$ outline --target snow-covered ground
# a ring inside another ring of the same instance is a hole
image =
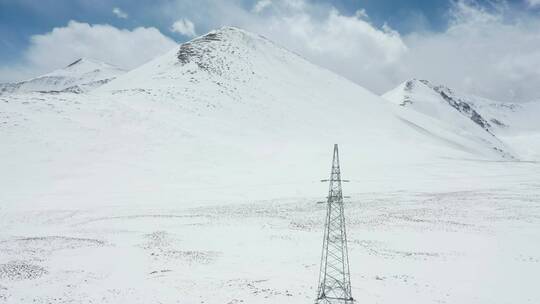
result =
[[[318,182],[329,174],[333,143],[340,144],[343,177],[351,180],[344,190],[351,198],[347,207],[353,294],[361,303],[539,303],[534,276],[540,272],[540,203],[539,126],[535,119],[536,103],[509,110],[478,99],[466,100],[488,122],[494,117],[509,126],[482,127],[471,118],[476,117],[459,102],[457,108],[427,89],[408,93],[420,107],[400,106],[403,90],[395,89],[392,103],[335,74],[314,65],[263,38],[235,28],[225,28],[194,40],[140,67],[85,92],[22,92],[0,95],[0,301],[8,303],[293,303],[314,301],[325,208],[315,203],[326,195],[327,185]]]
[[[0,299],[8,303],[297,303],[313,301],[317,278],[324,210],[314,199],[263,200],[244,204],[231,203],[200,207],[112,206],[105,208],[35,210],[31,212],[3,211],[1,216],[0,269]],[[436,192],[369,192],[353,195],[347,206],[348,228],[353,294],[360,303],[539,303],[536,277],[540,271],[540,207],[540,184],[532,178],[539,176],[537,171],[528,183],[509,183],[505,186],[466,191]],[[362,189],[362,185],[351,183],[344,190]]]

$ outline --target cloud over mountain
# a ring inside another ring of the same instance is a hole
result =
[[[29,46],[24,53],[24,63],[19,66],[4,68],[0,71],[0,80],[7,80],[5,76],[15,73],[23,78],[49,72],[65,65],[81,57],[94,58],[106,62],[112,63],[123,68],[130,69],[138,66],[173,48],[177,44],[172,39],[164,35],[154,27],[139,27],[132,30],[120,29],[110,25],[102,24],[95,25],[74,21],[70,21],[66,26],[54,28],[49,33],[31,36]]]
[[[194,23],[187,19],[180,19],[173,23],[173,24],[170,29],[173,33],[174,32],[178,33],[187,37],[195,37],[196,35]]]
[[[176,1],[162,10],[170,14],[181,13],[190,18],[198,28],[208,30],[225,25],[235,25],[262,34],[312,61],[336,72],[378,93],[383,92],[410,78],[428,78],[471,93],[488,96],[494,99],[518,101],[536,99],[540,96],[533,84],[540,82],[540,31],[540,18],[519,10],[503,1],[482,6],[474,1],[457,1],[452,3],[447,14],[447,26],[440,30],[433,31],[420,22],[415,32],[401,33],[386,24],[379,25],[369,18],[369,11],[361,10],[351,14],[337,9],[332,4],[302,0],[289,1],[279,0],[259,0],[247,8],[241,5],[209,0],[204,0],[194,4],[187,4],[183,1]],[[194,13],[202,7],[211,8],[204,17]]]

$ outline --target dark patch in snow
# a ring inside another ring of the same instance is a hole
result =
[[[222,40],[220,39],[221,33],[209,33],[205,35],[188,42],[182,44],[179,51],[177,55],[178,59],[184,64],[189,63],[192,59],[196,58],[197,59],[201,59],[202,55],[199,51],[201,47],[208,43]]]
[[[409,95],[405,94],[403,97],[403,101],[398,105],[402,106],[406,106],[408,104],[413,104],[411,97]],[[414,86],[414,82],[412,81],[407,81],[405,85],[404,91],[410,93],[412,90]]]
[[[35,279],[40,277],[48,273],[46,269],[40,266],[27,263],[23,261],[12,261],[6,264],[0,264],[0,278],[4,279],[13,280],[20,280]]]
[[[498,126],[501,127],[507,127],[507,125],[498,120],[494,118],[490,119],[490,120],[493,124]]]
[[[164,231],[156,231],[152,233],[145,235],[146,242],[140,245],[143,249],[147,250],[152,258],[156,260],[182,260],[189,264],[197,263],[200,264],[208,264],[213,262],[222,254],[216,251],[184,250],[178,250],[179,242],[170,234]]]
[[[490,131],[491,126],[490,123],[485,119],[468,103],[462,99],[456,96],[450,88],[441,85],[437,86],[433,85],[427,80],[417,80],[421,83],[433,90],[437,93],[452,107],[461,113],[466,116],[483,129],[492,135],[494,134]],[[408,93],[413,89],[415,80],[411,80],[406,83],[405,89]],[[401,104],[403,105],[407,102],[405,101]],[[405,99],[409,98],[407,95]]]
[[[159,270],[157,270],[150,272],[150,274],[154,274],[163,273],[172,272],[172,270],[168,269],[163,269],[161,270],[157,271]]]
[[[81,62],[82,60],[82,58],[81,58],[77,60],[68,65],[67,67],[71,67]]]
[[[55,241],[60,242],[67,244],[71,247],[76,248],[80,244],[103,245],[105,244],[105,242],[97,239],[83,238],[72,237],[58,236],[47,236],[43,237],[31,237],[23,238],[15,240],[16,242],[37,243],[41,243],[45,242],[47,243]]]
[[[80,94],[85,93],[93,89],[110,82],[111,81],[117,78],[115,77],[111,77],[113,78],[108,78],[95,81],[79,85],[72,86],[57,92],[67,93],[71,93]]]
[[[96,239],[71,237],[59,236],[42,236],[38,237],[31,237],[0,241],[0,252],[8,254],[17,257],[24,256],[30,258],[36,258],[34,257],[42,258],[58,250],[73,249],[87,247],[99,247],[107,245],[104,241]]]
[[[184,260],[186,262],[190,264],[194,263],[203,264],[209,264],[215,261],[222,253],[215,251],[204,251],[188,250],[184,251],[174,250],[169,251],[163,252],[163,255],[168,258],[172,258]]]
[[[464,101],[451,95],[451,91],[446,91],[444,87],[435,87],[434,90],[438,92],[448,103],[451,106],[460,112],[467,116],[474,122],[491,134],[492,134],[490,130],[491,125],[477,112],[467,103]]]
[[[181,45],[179,50],[177,54],[177,57],[182,64],[193,62],[201,69],[206,71],[216,73],[221,75],[220,70],[215,67],[210,59],[215,59],[212,54],[213,47],[211,47],[211,44],[222,40],[222,32],[216,32],[214,33],[209,33],[205,35],[188,42]]]
[[[190,64],[198,66],[194,69],[190,66],[182,72],[185,74],[193,74],[200,71],[204,71],[211,75],[223,77],[222,79],[246,82],[254,78],[255,74],[253,70],[252,63],[248,58],[250,53],[254,50],[259,43],[265,43],[264,38],[260,37],[253,38],[246,33],[240,30],[232,28],[224,28],[192,40],[181,45],[177,53],[178,63],[182,65]],[[223,85],[223,92],[234,97],[235,93]]]
[[[405,90],[407,92],[411,92],[415,84],[419,82],[431,89],[441,96],[450,106],[468,118],[483,129],[492,136],[496,138],[495,134],[491,130],[492,126],[481,114],[476,111],[473,104],[461,98],[457,97],[451,89],[445,86],[439,85],[437,86],[432,84],[426,80],[411,80],[406,83]],[[516,159],[514,156],[498,147],[493,147],[493,149],[499,153],[503,158],[512,159]],[[489,120],[494,124],[501,127],[505,126],[501,121],[494,119]],[[405,101],[400,105],[405,105],[407,101]],[[410,97],[406,94],[405,100]],[[513,106],[508,108],[513,110]]]
[[[20,82],[22,83],[6,83],[0,84],[0,95],[8,93],[12,93],[19,89],[22,85],[25,82]]]
[[[5,287],[1,285],[0,286],[0,301],[7,301],[8,297],[10,296],[7,291],[8,289]]]

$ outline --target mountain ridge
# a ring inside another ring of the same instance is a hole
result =
[[[126,72],[126,70],[98,60],[81,57],[62,68],[30,79],[18,82],[0,84],[0,94],[26,93],[30,92],[51,93],[69,92],[74,93],[84,93],[92,90],[114,79],[118,76]]]
[[[402,83],[395,88],[383,94],[382,97],[399,107],[402,111],[420,113],[453,127],[461,128],[460,132],[478,133],[480,129],[488,133],[489,137],[484,137],[486,141],[504,143],[496,149],[501,149],[512,158],[530,157],[531,153],[517,153],[513,150],[524,150],[520,147],[511,144],[516,136],[526,131],[536,132],[540,131],[540,124],[534,123],[534,119],[526,112],[540,113],[540,103],[508,103],[495,101],[472,95],[460,93],[444,85],[437,85],[427,80],[412,79]]]

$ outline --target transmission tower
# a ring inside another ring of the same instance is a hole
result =
[[[332,304],[336,303],[345,304],[349,304],[354,302],[351,292],[350,274],[349,265],[343,199],[341,182],[347,182],[341,179],[338,150],[338,145],[334,144],[333,158],[330,179],[326,180],[322,180],[322,182],[329,182],[329,191],[327,199],[325,203],[327,208],[321,261],[320,265],[319,282],[316,301],[317,304]]]

